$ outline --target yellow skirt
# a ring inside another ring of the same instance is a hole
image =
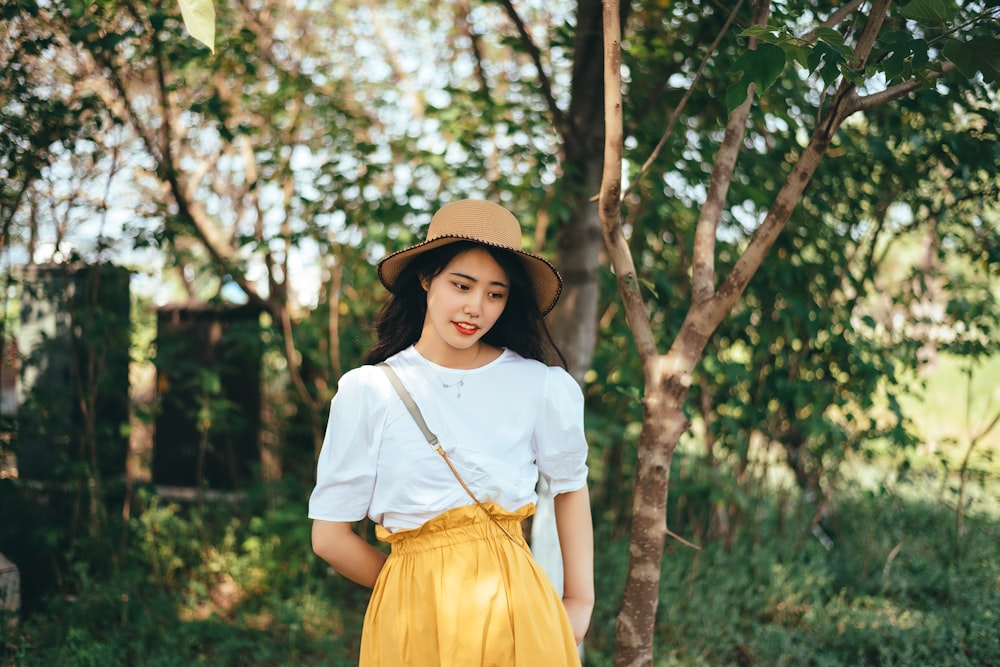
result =
[[[580,666],[580,661],[565,608],[549,578],[528,552],[519,523],[535,511],[530,504],[513,513],[489,502],[487,506],[519,542],[515,544],[476,504],[447,511],[418,528],[390,533],[378,526],[377,538],[391,544],[391,552],[376,582],[364,621],[360,654],[361,667],[455,666],[538,667]]]

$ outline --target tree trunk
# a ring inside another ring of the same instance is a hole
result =
[[[571,106],[567,119],[557,118],[564,150],[563,188],[571,211],[569,219],[561,222],[558,233],[556,264],[565,283],[559,303],[549,317],[548,324],[556,344],[566,360],[568,372],[582,385],[585,373],[590,368],[597,337],[600,255],[602,247],[601,222],[596,205],[589,198],[599,190],[603,165],[602,148],[604,128],[601,96],[595,93],[603,88],[601,43],[602,37],[600,0],[580,0],[578,7]],[[532,547],[536,558],[561,592],[562,577],[561,553],[556,531],[553,500],[544,484],[539,484],[539,497],[531,530]]]
[[[584,375],[591,365],[597,334],[600,254],[603,246],[600,217],[595,203],[590,200],[600,189],[603,160],[604,121],[602,112],[603,62],[601,47],[602,33],[600,0],[580,0],[578,4],[570,111],[560,130],[564,153],[564,163],[562,185],[571,212],[568,220],[559,223],[556,264],[564,280],[564,289],[558,305],[551,315],[550,325],[555,341],[566,358],[569,372],[582,384]]]
[[[599,188],[601,165],[591,162],[578,165],[585,170],[588,182],[575,187],[580,194],[574,197],[574,214],[559,230],[556,263],[564,281],[563,292],[558,305],[552,312],[549,324],[556,344],[566,359],[568,372],[582,385],[585,372],[590,368],[596,342],[598,314],[600,251],[602,247],[600,221],[595,204],[587,201],[586,192],[596,192]]]
[[[938,275],[938,261],[937,257],[939,240],[937,229],[938,216],[935,211],[929,215],[925,224],[922,253],[917,265],[918,274],[913,281],[913,301],[910,316],[916,323],[915,339],[923,343],[917,353],[921,376],[930,378],[938,369],[938,347],[935,329],[945,320],[946,303],[942,301],[943,281]]]
[[[708,341],[724,317],[731,311],[784,227],[842,122],[854,112],[892,101],[921,85],[915,80],[866,97],[859,97],[852,82],[844,79],[819,120],[807,146],[802,150],[765,217],[728,275],[720,282],[716,280],[714,262],[716,231],[747,121],[753,88],[744,104],[731,113],[711,178],[706,204],[697,224],[692,269],[692,304],[667,355],[658,354],[650,317],[640,293],[638,275],[622,228],[621,209],[623,142],[621,76],[621,23],[617,0],[605,0],[604,11],[605,147],[599,210],[605,243],[644,372],[644,419],[638,449],[629,568],[622,606],[617,622],[616,667],[647,667],[653,664],[653,641],[665,536],[672,535],[665,522],[670,466],[679,438],[689,428],[683,410],[695,368]],[[864,66],[888,10],[888,0],[878,0],[871,9],[855,47],[855,63]],[[766,24],[770,6],[768,0],[761,0],[755,5],[754,25]]]

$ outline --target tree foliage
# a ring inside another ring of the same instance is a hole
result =
[[[741,36],[749,37],[748,49],[736,48],[730,70],[742,75],[727,88],[725,127],[710,165],[704,196],[692,235],[690,266],[690,300],[685,319],[666,352],[660,352],[651,312],[642,295],[642,279],[622,223],[628,220],[628,200],[621,203],[623,151],[628,141],[622,116],[621,39],[616,3],[609,3],[605,11],[606,115],[605,169],[599,201],[604,234],[619,291],[644,371],[643,426],[638,448],[629,573],[619,623],[617,665],[652,664],[652,638],[658,600],[659,565],[666,535],[666,500],[673,454],[690,421],[684,408],[709,339],[743,296],[783,233],[828,151],[836,148],[839,134],[854,114],[869,112],[934,85],[936,80],[956,70],[955,63],[939,55],[932,59],[925,38],[933,42],[942,30],[951,37],[964,32],[963,43],[949,45],[953,55],[986,39],[987,52],[995,42],[993,9],[968,5],[956,24],[946,21],[960,15],[934,3],[913,3],[894,14],[887,3],[875,3],[867,13],[851,15],[858,5],[843,7],[801,39],[789,37],[798,29],[780,7],[758,2]],[[837,461],[856,443],[881,431],[873,400],[883,378],[895,383],[895,367],[867,354],[868,369],[846,362],[834,344],[816,368],[802,368],[801,348],[816,350],[817,334],[840,345],[846,324],[855,324],[861,313],[852,308],[842,312],[840,324],[795,332],[796,316],[815,320],[815,311],[787,306],[795,272],[786,270],[770,288],[751,317],[750,350],[765,348],[770,358],[745,353],[751,383],[739,395],[745,404],[765,400],[763,414],[775,417],[764,437],[779,439],[800,482],[807,487],[812,476],[803,457],[809,444],[815,470],[837,469]],[[776,157],[777,180],[770,184],[766,176],[760,199],[744,199],[743,212],[758,225],[731,252],[724,235],[730,197],[740,194],[742,165],[761,166],[754,153]],[[803,370],[805,379],[828,373],[842,386],[813,403],[793,388]],[[789,77],[790,86],[779,85],[787,58],[804,70],[803,76]],[[867,387],[843,400],[853,372],[871,381]],[[962,95],[992,92],[973,81],[954,83]],[[748,441],[743,429],[736,445],[744,471]],[[892,27],[916,20],[914,34],[906,38]],[[860,412],[866,424],[860,430],[844,423]],[[889,426],[903,424],[891,393],[888,405],[896,417]],[[810,253],[787,253],[784,257],[794,257],[809,267]],[[725,50],[724,27],[710,50]],[[820,430],[809,426],[809,415],[823,414]],[[984,60],[976,64],[991,81],[991,66]],[[710,425],[735,423],[727,412]],[[786,152],[774,149],[784,135],[790,141]],[[726,23],[741,20],[736,7]],[[761,321],[778,325],[776,332],[760,325]],[[732,265],[720,266],[719,260],[730,256]],[[709,414],[712,398],[701,404]],[[709,432],[707,443],[714,446],[715,434]],[[847,301],[857,298],[853,284]],[[821,29],[839,27],[841,33]]]
[[[177,2],[78,1],[5,5],[0,114],[0,249],[5,263],[120,256],[178,300],[254,303],[267,313],[270,363],[283,377],[270,387],[285,473],[307,475],[336,380],[371,341],[371,319],[383,294],[371,266],[384,253],[414,241],[440,201],[484,194],[518,212],[535,248],[556,258],[567,280],[566,310],[556,314],[572,365],[587,394],[596,514],[619,528],[648,531],[640,549],[646,573],[659,573],[670,488],[690,493],[698,509],[671,493],[673,531],[733,541],[747,509],[748,490],[765,476],[761,461],[776,458],[823,509],[824,494],[838,486],[840,463],[886,442],[899,447],[912,441],[894,395],[942,349],[980,357],[996,352],[998,113],[996,90],[997,8],[993,2],[827,3],[655,3],[621,7],[621,67],[601,72],[601,3],[349,3],[288,5],[256,0],[218,6],[214,53],[188,38]],[[604,118],[621,112],[621,159],[609,168],[628,179],[601,200],[621,236],[602,251],[596,235]],[[702,476],[672,488],[671,457],[682,436],[694,443]],[[652,634],[644,631],[620,643],[623,663],[651,661]],[[602,109],[599,89],[611,71],[622,73],[621,104]],[[658,587],[648,580],[644,611],[622,619],[652,628]],[[894,263],[915,241],[921,254],[898,272]],[[661,513],[637,528],[632,522],[650,507]]]

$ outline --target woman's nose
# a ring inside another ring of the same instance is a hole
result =
[[[464,311],[468,314],[471,315],[479,315],[482,311],[482,302],[484,296],[472,292],[466,300]]]

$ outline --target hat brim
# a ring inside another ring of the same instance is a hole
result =
[[[558,301],[563,287],[563,280],[553,265],[542,257],[536,255],[497,244],[493,244],[470,236],[454,235],[442,235],[388,255],[378,262],[377,269],[379,280],[390,292],[394,292],[397,279],[408,264],[419,255],[436,248],[460,241],[468,241],[481,245],[497,248],[511,253],[520,259],[531,281],[536,302],[540,313],[543,317],[552,310]]]

